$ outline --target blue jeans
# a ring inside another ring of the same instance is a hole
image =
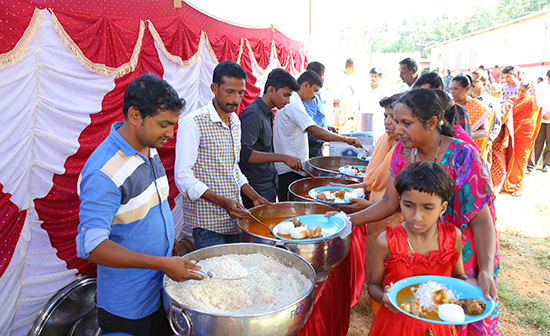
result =
[[[236,243],[241,242],[242,239],[241,234],[231,235],[227,235],[218,233],[202,228],[193,228],[193,235],[195,248],[199,249],[211,246],[224,244],[229,243]]]

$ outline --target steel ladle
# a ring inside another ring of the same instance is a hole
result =
[[[215,279],[228,280],[240,280],[245,278],[246,277],[234,278],[227,278],[215,276],[213,274],[211,271],[195,270],[187,269],[191,272],[207,277]]]
[[[265,224],[262,222],[257,218],[251,214],[250,213],[250,217],[256,221],[267,229],[271,235],[275,236],[271,229]]]
[[[250,217],[267,229],[271,235],[275,236],[271,229],[265,224],[253,215],[250,212]],[[238,207],[244,210],[245,210],[249,211],[242,206],[243,205],[238,204]]]

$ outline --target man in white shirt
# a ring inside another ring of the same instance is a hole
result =
[[[378,139],[383,134],[385,134],[384,117],[385,109],[381,107],[379,103],[382,98],[390,96],[389,90],[382,82],[383,72],[381,68],[375,67],[370,70],[370,83],[367,84],[363,93],[364,95],[361,99],[361,109],[357,114],[355,120],[356,125],[355,130],[358,132],[371,131],[374,139]],[[370,114],[372,121],[372,125],[365,125],[364,120],[365,122],[364,114]]]
[[[537,105],[542,107],[542,121],[537,138],[536,138],[534,146],[533,154],[528,163],[528,172],[531,172],[535,170],[535,166],[541,155],[543,156],[543,163],[542,172],[547,172],[550,168],[550,69],[546,75],[546,81],[539,84],[536,88]],[[546,147],[543,153],[543,149],[546,144]]]
[[[275,153],[279,153],[299,157],[304,164],[309,158],[309,151],[307,134],[324,141],[342,141],[359,148],[361,144],[357,138],[342,136],[331,132],[317,125],[307,113],[303,103],[311,101],[322,86],[322,80],[318,74],[311,70],[307,70],[298,78],[297,82],[300,87],[299,91],[294,91],[288,104],[276,113],[274,127],[274,137],[273,141]],[[278,195],[279,201],[288,201],[288,188],[291,183],[306,176],[303,172],[298,173],[283,163],[276,161],[275,166],[279,179],[279,186]]]
[[[234,113],[245,93],[246,73],[242,67],[234,62],[227,61],[218,64],[214,70],[211,88],[215,98],[202,108],[189,114],[179,121],[179,129],[177,134],[175,172],[175,182],[183,197],[183,211],[185,224],[193,229],[195,247],[200,248],[221,244],[238,242],[237,218],[247,218],[250,214],[241,203],[241,191],[253,202],[254,206],[269,203],[249,185],[238,164],[241,150],[241,133],[239,117]]]
[[[334,84],[334,88],[337,95],[333,101],[334,113],[334,125],[340,127],[342,133],[350,132],[353,131],[355,114],[359,109],[359,104],[360,106],[358,87],[357,74],[355,66],[356,60],[352,58],[347,59],[344,72],[339,74],[338,75]]]
[[[417,64],[415,60],[411,58],[406,58],[399,62],[399,67],[400,77],[402,81],[396,90],[396,93],[402,93],[410,90],[419,75],[417,74],[418,68]]]

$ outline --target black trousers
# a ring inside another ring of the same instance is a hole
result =
[[[278,193],[279,201],[288,201],[289,187],[289,185],[293,183],[294,181],[305,178],[305,177],[301,175],[294,172],[290,172],[279,175],[279,189]]]
[[[537,163],[542,154],[543,160],[543,165],[550,165],[550,124],[546,123],[542,123],[537,137],[535,141],[532,155],[530,159],[527,167],[528,171],[534,171]]]
[[[323,156],[322,149],[323,144],[322,143],[310,141],[309,144],[309,158],[318,157]]]
[[[110,313],[101,308],[98,308],[98,323],[104,334],[119,332],[123,332],[135,336],[172,336],[173,334],[167,318],[162,303],[160,308],[155,312],[150,315],[140,319],[127,319]]]

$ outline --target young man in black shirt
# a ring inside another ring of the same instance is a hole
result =
[[[274,166],[274,162],[283,162],[291,168],[298,171],[302,169],[301,160],[296,157],[284,154],[275,154],[273,148],[273,130],[274,108],[280,109],[289,103],[292,93],[300,88],[293,76],[285,70],[278,68],[271,71],[266,82],[263,95],[258,97],[244,110],[240,116],[242,134],[241,139],[242,145],[239,164],[242,172],[247,178],[253,189],[270,202],[276,202],[278,182],[278,176]],[[243,203],[247,209],[253,207],[252,201],[243,194]]]

